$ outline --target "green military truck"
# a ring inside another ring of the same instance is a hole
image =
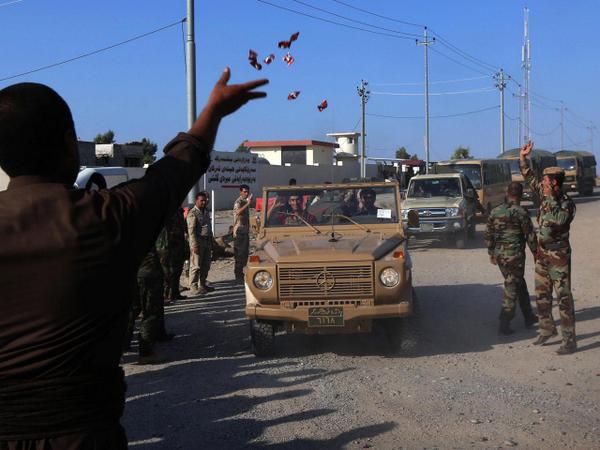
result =
[[[577,192],[581,195],[591,195],[595,184],[596,174],[596,162],[595,157],[592,153],[585,151],[562,150],[555,153],[557,161],[557,165],[565,171],[565,181],[563,187],[567,192]]]

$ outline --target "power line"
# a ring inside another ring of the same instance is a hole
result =
[[[94,55],[140,39],[167,29],[177,25],[185,21],[187,19],[182,19],[149,32],[144,33],[106,47],[82,54],[75,57],[64,60],[24,72],[6,77],[0,78],[0,82],[5,81],[26,75],[34,73],[58,66]]]
[[[451,51],[462,57],[472,63],[481,67],[486,70],[498,71],[498,66],[493,65],[489,64],[482,60],[471,55],[452,44],[450,42],[434,31],[432,29],[432,32],[440,43]]]
[[[429,117],[431,118],[449,118],[462,116],[474,114],[496,109],[498,109],[500,105],[496,105],[491,107],[460,113],[445,115],[435,115]],[[382,118],[403,119],[423,119],[425,116],[398,116],[378,114],[370,113],[366,113],[366,115],[376,117]]]
[[[313,5],[307,3],[300,0],[291,0],[297,3],[305,6],[348,21],[362,25],[382,30],[407,36],[414,38],[417,38],[421,36],[411,33],[407,33],[400,31],[392,29],[382,27],[365,22],[360,21],[347,17]]]
[[[8,6],[9,5],[21,2],[25,0],[13,0],[4,3],[0,3],[0,7]]]
[[[449,95],[457,95],[475,93],[481,93],[486,92],[495,91],[495,88],[480,88],[482,89],[477,89],[458,91],[447,92],[429,93],[428,95],[432,96]],[[372,92],[372,94],[377,95],[400,96],[422,96],[426,94],[422,93],[407,93],[385,92]]]
[[[337,3],[358,11],[380,18],[398,23],[421,28],[425,28],[425,25],[415,23],[402,20],[379,14],[357,7],[344,2],[339,0],[332,0]]]
[[[257,0],[258,2],[296,14],[311,18],[317,20],[336,25],[352,29],[379,35],[400,39],[405,39],[414,40],[414,38],[410,37],[401,36],[396,34],[391,34],[363,28],[350,25],[320,17],[299,11],[279,5],[269,2],[265,0]]]
[[[486,75],[484,76],[473,77],[465,78],[448,80],[444,80],[429,82],[430,85],[435,84],[440,84],[455,83],[460,82],[477,80],[491,78],[491,76]],[[371,85],[378,86],[416,86],[423,85],[423,82],[407,82],[405,83],[371,83]]]
[[[451,61],[468,69],[487,76],[491,76],[491,74],[489,73],[484,72],[478,69],[461,62],[438,50],[432,47],[430,50],[446,58]]]

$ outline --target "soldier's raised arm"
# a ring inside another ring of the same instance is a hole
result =
[[[535,174],[527,157],[531,152],[533,148],[533,142],[529,141],[526,145],[521,148],[520,153],[519,165],[521,173],[526,181],[531,185],[532,190],[542,196],[541,189],[541,185]]]

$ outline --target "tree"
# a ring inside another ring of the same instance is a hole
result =
[[[152,164],[156,159],[155,153],[157,152],[157,144],[146,138],[143,138],[140,143],[142,145],[143,153],[143,164]]]
[[[114,134],[115,135],[113,131],[109,129],[108,131],[102,134],[98,134],[94,139],[94,143],[99,144],[111,144],[115,142],[114,138]]]
[[[419,158],[417,154],[412,154],[414,155],[411,155],[410,159],[413,160],[419,160]]]
[[[397,149],[395,153],[395,157],[398,159],[410,159],[410,156],[406,148],[402,146]]]
[[[465,147],[459,146],[459,147],[455,149],[453,155],[452,153],[451,159],[473,159],[473,156],[470,155],[470,149],[469,147]]]
[[[240,143],[238,147],[236,148],[235,152],[242,153],[249,153],[249,149],[243,144],[249,140],[245,140],[241,143]]]

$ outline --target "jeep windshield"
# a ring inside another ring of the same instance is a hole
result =
[[[313,226],[325,225],[373,224],[397,223],[398,219],[396,191],[395,185],[382,187],[378,186],[353,187],[343,188],[303,189],[303,188],[267,191],[267,198],[265,226],[269,228],[282,227],[303,227],[307,223]]]
[[[461,197],[462,195],[460,184],[460,180],[457,178],[446,178],[424,179],[420,179],[412,178],[407,195],[407,198],[419,198],[442,197]]]
[[[472,184],[475,189],[482,189],[481,167],[479,165],[471,164],[450,164],[448,165],[438,165],[438,173],[461,173],[465,175],[470,180]]]

